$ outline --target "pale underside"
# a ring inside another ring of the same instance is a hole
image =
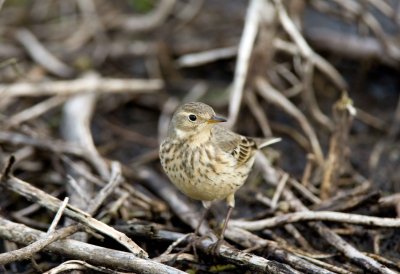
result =
[[[229,198],[228,203],[233,207],[233,194],[243,185],[254,162],[254,153],[256,149],[254,142],[252,140],[234,133],[220,126],[217,125],[212,128],[211,133],[204,136],[197,134],[190,140],[183,141],[178,139],[167,138],[161,145],[160,152],[160,157],[163,168],[170,179],[177,187],[181,191],[188,196],[196,200],[209,201],[218,200]]]

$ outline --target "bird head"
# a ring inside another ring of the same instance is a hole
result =
[[[190,102],[192,103],[187,103],[178,108],[174,114],[171,121],[169,131],[169,136],[174,136],[181,139],[186,139],[190,138],[199,134],[205,134],[210,133],[213,126],[218,123],[227,121],[225,119],[217,116],[212,108],[206,104],[199,102]]]

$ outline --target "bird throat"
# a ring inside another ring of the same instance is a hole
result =
[[[181,130],[177,129],[175,129],[176,136],[183,141],[184,141],[192,146],[199,146],[209,141],[211,137],[211,128],[205,128],[201,130],[191,133],[190,134]]]

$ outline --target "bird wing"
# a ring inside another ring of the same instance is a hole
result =
[[[244,164],[253,156],[254,152],[257,147],[255,142],[250,138],[237,134],[233,132],[228,129],[218,125],[213,127],[213,135],[214,141],[218,147],[227,153],[231,154],[237,161],[238,165]]]

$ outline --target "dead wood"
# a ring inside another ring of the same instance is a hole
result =
[[[131,240],[124,235],[115,230],[103,223],[93,218],[88,214],[70,205],[65,208],[65,215],[99,232],[105,233],[119,242],[139,257],[147,257],[147,253],[144,251]],[[2,175],[2,184],[11,190],[23,196],[29,200],[35,202],[52,211],[57,211],[62,203],[60,200],[52,196],[13,176]],[[5,173],[7,175],[7,169]]]
[[[185,273],[174,268],[151,261],[137,257],[131,253],[114,250],[67,239],[57,242],[52,243],[45,247],[45,251],[49,251],[73,258],[80,259],[95,264],[123,270],[138,271],[141,273]],[[40,240],[45,234],[21,224],[15,223],[2,218],[0,218],[0,232],[3,238],[14,241],[20,244],[30,244],[34,240]]]
[[[216,2],[207,0],[123,1],[92,0],[82,1],[0,1],[0,35],[0,162],[5,164],[1,174],[0,264],[0,272],[25,273],[31,271],[54,273],[77,270],[110,273],[163,273],[204,272],[241,273],[245,271],[265,273],[394,273],[400,269],[398,233],[400,210],[400,147],[398,140],[400,132],[399,63],[400,3],[384,0],[319,0],[305,1],[261,0]],[[179,194],[162,173],[158,159],[158,144],[166,135],[172,114],[179,105],[191,101],[202,101],[212,106],[219,114],[228,118],[227,126],[244,135],[259,137],[278,136],[282,142],[259,153],[256,163],[246,183],[236,194],[236,206],[219,257],[209,253],[218,233],[220,216],[226,213],[220,203],[214,203],[197,236],[192,234],[202,216],[200,206]]]

